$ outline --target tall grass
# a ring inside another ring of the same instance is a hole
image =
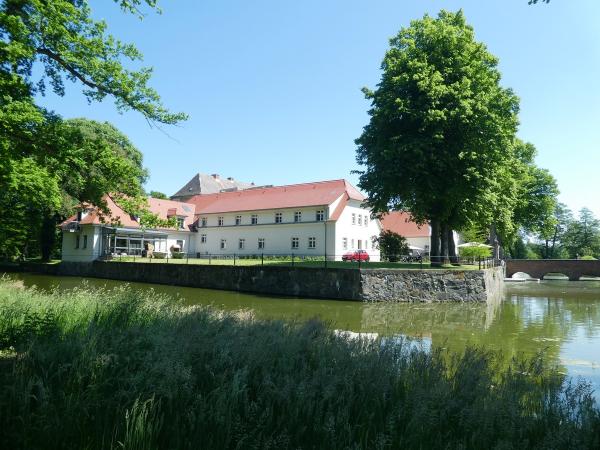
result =
[[[497,354],[471,348],[459,356],[436,350],[427,353],[401,341],[390,344],[335,335],[319,322],[291,323],[258,320],[219,313],[203,307],[184,307],[153,294],[145,294],[124,288],[112,291],[80,289],[69,293],[47,293],[15,286],[0,280],[0,448],[122,449],[253,448],[267,449],[500,448],[598,448],[600,444],[600,414],[585,383],[569,384],[559,373],[545,367],[541,358],[502,366]]]

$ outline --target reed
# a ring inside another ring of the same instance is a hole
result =
[[[151,293],[143,293],[124,288],[110,291],[84,288],[65,293],[46,293],[0,280],[0,448],[122,449],[253,448],[270,449],[499,448],[598,448],[600,444],[600,413],[587,384],[570,382],[555,369],[546,367],[542,356],[528,360],[514,360],[507,366],[500,355],[473,347],[460,354],[449,354],[441,350],[424,351],[406,341],[356,339],[333,333],[317,320],[305,322],[258,321],[247,315],[223,314],[205,307],[187,307]]]

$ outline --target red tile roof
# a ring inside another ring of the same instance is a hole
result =
[[[327,206],[343,195],[348,199],[362,201],[366,198],[347,181],[343,180],[336,180],[262,188],[255,188],[232,192],[224,192],[215,194],[197,195],[189,199],[188,202],[194,204],[196,208],[196,214],[207,214],[289,208],[295,208],[313,206]]]
[[[80,225],[93,224],[105,224],[118,223],[122,226],[128,228],[139,228],[140,224],[116,204],[112,197],[107,195],[104,199],[111,214],[102,216],[98,209],[92,206],[83,206],[92,210],[79,222]],[[194,218],[195,208],[193,204],[185,203],[169,200],[148,198],[148,208],[152,213],[156,214],[162,219],[167,219],[170,211],[176,213],[172,215],[184,217],[184,225],[186,228],[194,222]],[[65,225],[70,222],[76,221],[78,215],[74,215],[65,221],[60,225]]]
[[[430,237],[430,228],[428,224],[419,227],[412,219],[410,214],[405,212],[395,211],[394,212],[390,212],[382,216],[381,223],[384,230],[392,231],[404,237]]]

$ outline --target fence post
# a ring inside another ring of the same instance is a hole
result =
[[[186,253],[186,264],[189,264],[189,253]]]
[[[261,253],[261,266],[265,265],[264,264],[264,253]]]
[[[481,269],[481,256],[479,256],[478,259],[478,265],[480,271]]]
[[[209,254],[209,265],[211,265],[212,254]]]
[[[236,255],[234,252],[233,257],[233,264],[235,267],[236,263]]]
[[[327,268],[327,255],[325,252],[324,259],[324,268]]]
[[[421,256],[419,260],[420,265],[420,269],[422,272],[423,268],[423,257]]]
[[[291,264],[293,268],[294,266],[294,255],[292,252],[291,259]]]

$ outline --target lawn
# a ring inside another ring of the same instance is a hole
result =
[[[250,313],[229,314],[203,307],[185,307],[154,294],[122,288],[110,292],[102,289],[44,293],[0,279],[0,449],[58,448],[63,449],[318,449],[459,448],[463,449],[592,448],[600,447],[600,412],[586,383],[569,384],[555,368],[545,366],[543,359],[513,360],[508,367],[501,356],[481,349],[469,349],[459,355],[436,349],[429,352],[400,338],[386,341],[334,333],[318,321],[292,322],[255,320]]]
[[[312,257],[309,261],[297,258],[292,261],[291,257],[285,258],[280,256],[276,259],[268,258],[239,258],[227,257],[211,258],[157,259],[152,259],[141,257],[125,256],[121,256],[110,260],[117,262],[129,262],[159,264],[184,264],[207,265],[226,265],[249,266],[261,265],[280,266],[309,267],[321,267],[351,269],[391,269],[414,270],[479,270],[478,264],[444,265],[441,267],[433,267],[427,262],[422,264],[418,263],[384,262],[355,262],[329,261],[325,262],[322,257],[319,261]]]

